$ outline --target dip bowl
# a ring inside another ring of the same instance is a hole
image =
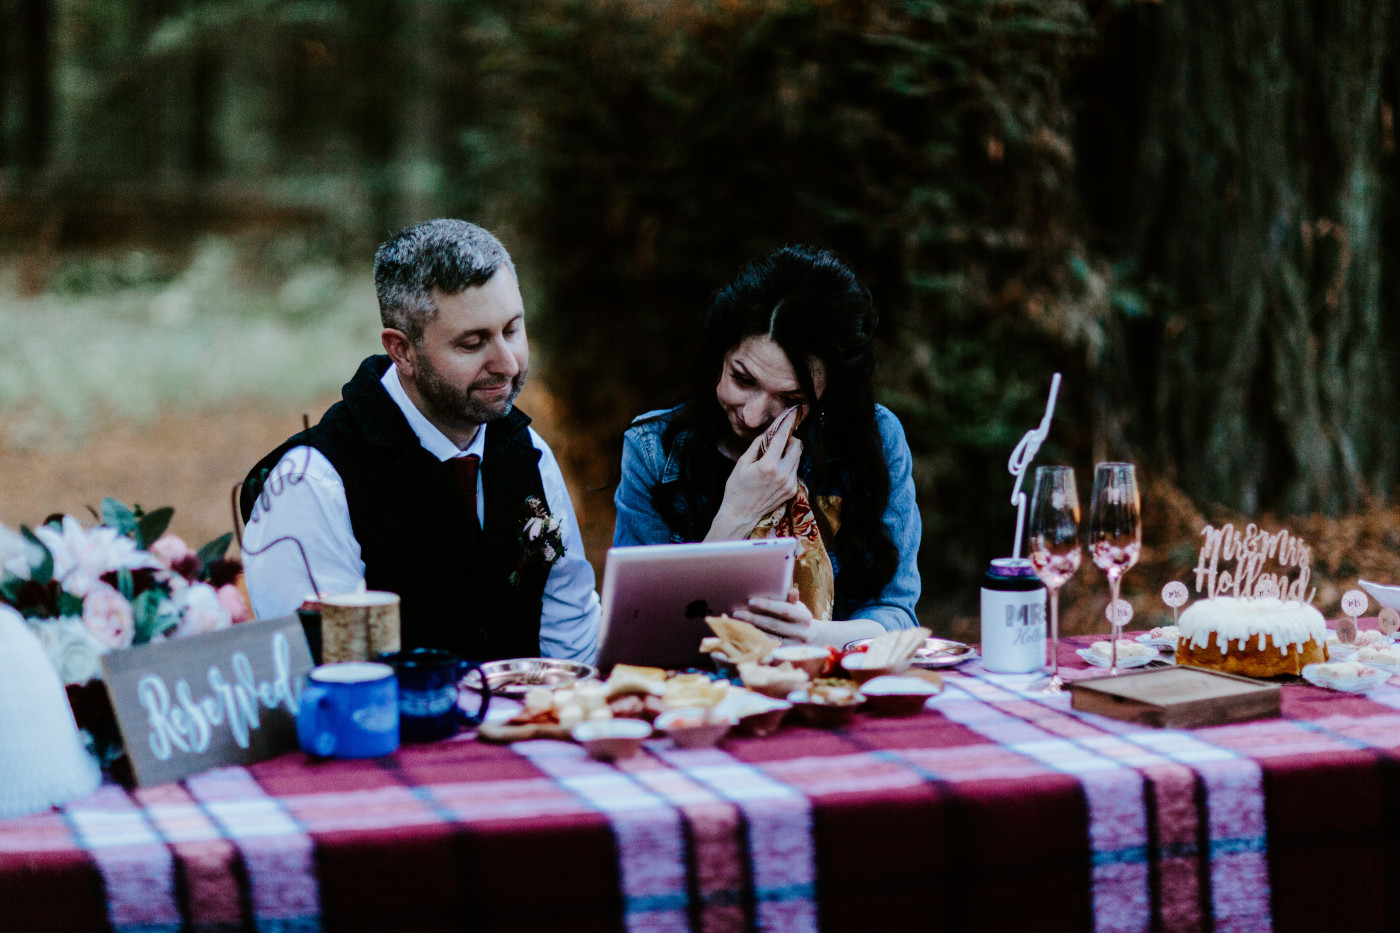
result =
[[[579,723],[572,729],[571,735],[587,752],[591,757],[600,761],[610,762],[631,757],[652,733],[652,725],[640,719],[618,719],[590,720]]]

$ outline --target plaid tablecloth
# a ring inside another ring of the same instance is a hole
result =
[[[946,675],[947,688],[922,715],[906,719],[860,718],[851,728],[829,732],[789,726],[770,738],[726,740],[718,750],[679,751],[663,738],[619,766],[596,763],[571,744],[542,741],[497,748],[460,737],[373,761],[316,763],[297,753],[253,767],[216,770],[179,783],[134,792],[110,785],[55,812],[0,822],[0,931],[357,931],[479,929],[546,930],[1096,930],[1391,930],[1400,928],[1400,677],[1362,697],[1285,685],[1282,718],[1186,731],[1144,728],[1069,710],[1069,698],[1026,693],[1027,676],[994,675],[972,662]],[[1087,675],[1068,642],[1061,663]]]

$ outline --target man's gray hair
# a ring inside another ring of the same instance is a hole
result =
[[[438,310],[432,299],[433,289],[455,296],[469,287],[484,285],[502,265],[515,277],[515,267],[507,250],[495,236],[481,227],[461,220],[438,219],[424,222],[400,231],[378,249],[375,256],[374,277],[383,326],[400,330],[415,344],[421,344],[426,324],[437,317]]]

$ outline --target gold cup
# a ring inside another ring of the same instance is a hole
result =
[[[397,594],[383,591],[367,591],[320,598],[322,619],[322,663],[371,660],[381,654],[400,651],[400,599]]]

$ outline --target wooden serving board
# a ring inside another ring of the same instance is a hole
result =
[[[1188,728],[1243,721],[1280,715],[1281,689],[1279,685],[1193,667],[1167,667],[1109,677],[1098,677],[1070,683],[1072,708],[1127,721],[1166,728]]]
[[[483,741],[500,744],[537,739],[554,739],[564,741],[572,741],[571,731],[555,723],[545,724],[522,724],[492,723],[488,722],[480,725],[477,732],[478,738]]]

